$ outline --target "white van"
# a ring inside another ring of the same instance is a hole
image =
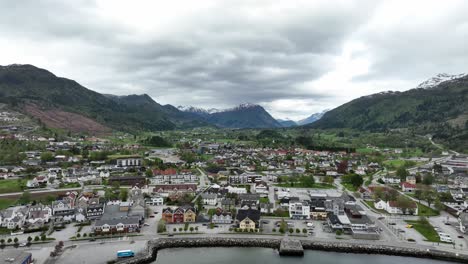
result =
[[[442,233],[439,233],[440,240],[441,242],[452,243],[453,241],[449,234],[444,233],[440,232]]]

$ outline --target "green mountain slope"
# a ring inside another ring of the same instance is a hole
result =
[[[434,88],[426,89],[414,89],[404,92],[391,92],[376,94],[359,98],[334,109],[328,112],[319,120],[314,123],[307,126],[313,128],[350,128],[366,130],[383,130],[395,128],[402,128],[427,126],[445,124],[453,126],[455,125],[461,128],[465,128],[465,123],[462,122],[457,124],[452,120],[462,119],[468,112],[468,76],[454,80],[441,83]]]
[[[28,113],[42,120],[52,120],[50,124],[54,126],[54,115],[58,112],[62,113],[63,119],[82,117],[87,121],[93,120],[98,123],[114,129],[127,131],[144,130],[164,130],[178,128],[177,122],[171,121],[171,116],[164,112],[162,107],[147,96],[131,96],[121,101],[115,99],[90,90],[72,80],[58,77],[47,71],[31,65],[12,65],[8,66],[0,66],[0,101],[15,106],[19,109],[28,109]],[[67,113],[72,113],[68,118]],[[79,126],[76,130],[80,130]]]

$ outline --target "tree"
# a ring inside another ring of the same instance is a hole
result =
[[[28,236],[27,241],[30,242],[32,241],[32,237],[30,236]]]
[[[436,197],[436,195],[434,191],[432,190],[425,190],[423,193],[424,200],[426,201],[429,207],[431,207],[431,205],[434,201]]]
[[[153,177],[153,173],[151,169],[147,169],[145,172],[145,176],[149,178],[152,177]]]
[[[302,184],[303,182],[304,187],[313,187],[315,183],[315,180],[313,175],[308,175],[310,176],[302,176],[301,179]]]
[[[352,174],[350,179],[350,183],[355,187],[360,187],[363,183],[364,182],[362,176],[357,174]]]
[[[29,191],[24,191],[21,196],[18,202],[21,204],[29,204],[31,200],[31,195]]]
[[[418,200],[420,204],[422,197],[423,199],[423,194],[422,190],[418,189],[416,189],[414,193],[414,198]]]
[[[12,239],[10,238],[8,238],[7,242],[9,245],[12,241]]]
[[[128,197],[128,189],[125,188],[121,190],[120,193],[120,200],[125,201],[127,201]]]
[[[347,172],[348,166],[348,161],[346,160],[342,160],[337,166],[337,172],[343,174],[345,174]]]
[[[306,234],[307,233],[307,229],[305,228],[303,228],[302,231],[302,233]]]
[[[35,243],[36,242],[40,240],[39,236],[35,236],[34,239]]]
[[[42,162],[49,162],[54,160],[54,156],[52,152],[46,151],[47,152],[43,152],[40,157]]]
[[[434,177],[430,174],[428,175],[426,175],[423,179],[422,183],[426,185],[432,185],[434,181]]]
[[[408,176],[408,172],[404,166],[401,166],[397,169],[396,174],[400,179],[402,181],[406,181],[406,177]]]
[[[189,229],[191,233],[192,232],[194,231],[194,227],[191,226]]]
[[[41,236],[41,241],[45,241],[47,237],[45,236],[47,235],[43,234]]]
[[[1,238],[3,239],[0,239],[0,244],[3,246],[5,243],[5,239]]]
[[[166,232],[166,222],[164,220],[160,220],[158,223],[157,228],[157,233],[161,233]]]
[[[440,201],[441,200],[437,198],[434,203],[434,208],[435,206],[436,210],[441,211],[445,210],[445,205]]]
[[[289,232],[291,235],[294,231],[294,229],[293,228],[289,228]]]
[[[396,202],[398,207],[402,210],[403,214],[406,214],[408,210],[410,210],[413,206],[413,201],[406,197],[402,195],[401,195],[397,198]]]

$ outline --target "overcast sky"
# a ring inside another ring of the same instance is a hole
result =
[[[186,105],[209,108],[225,108],[248,102],[263,105],[274,117],[299,119],[324,109],[331,108],[363,95],[390,90],[405,90],[416,87],[419,83],[441,72],[452,74],[468,72],[468,1],[436,0],[406,1],[329,1],[257,0],[245,1],[197,0],[143,1],[113,0],[103,1],[81,0],[68,1],[58,0],[0,1],[0,64],[32,64],[49,70],[59,76],[70,78],[95,91],[120,95],[147,93],[161,104]]]

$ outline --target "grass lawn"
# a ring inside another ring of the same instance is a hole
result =
[[[384,166],[395,169],[400,167],[404,165],[405,165],[405,160],[397,159],[393,160],[387,160],[383,162]]]
[[[0,180],[0,193],[4,193],[21,192],[22,190],[22,186],[25,186],[27,181],[23,180],[11,179],[13,180]]]
[[[287,188],[306,188],[325,189],[335,189],[336,187],[334,185],[325,183],[316,183],[312,186],[306,186],[302,183],[301,182],[297,182],[292,185],[289,183],[280,183],[273,185],[275,186]]]
[[[418,216],[436,216],[440,215],[440,211],[439,213],[438,211],[428,207],[420,203],[416,203],[418,204]]]
[[[1,198],[0,201],[0,210],[7,208],[12,205],[16,204],[17,200],[14,198]]]
[[[348,190],[352,192],[356,192],[358,189],[358,187],[356,187],[353,185],[349,183],[342,183],[343,186]]]
[[[263,203],[268,204],[270,202],[268,197],[260,197],[260,203]]]
[[[414,226],[412,227],[428,240],[426,241],[435,242],[440,242],[440,239],[438,234],[432,225],[428,222],[417,220],[418,221],[410,220],[406,220],[405,222]]]
[[[73,188],[77,188],[82,186],[78,183],[67,183],[62,186],[58,188],[60,189]]]
[[[357,153],[366,154],[370,154],[375,152],[379,152],[374,149],[370,148],[359,148],[357,149],[356,150]]]

